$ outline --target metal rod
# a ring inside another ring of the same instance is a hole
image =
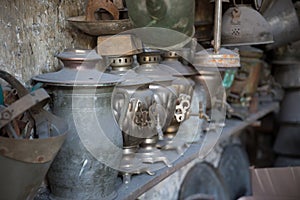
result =
[[[222,0],[215,0],[215,9],[214,26],[214,52],[217,53],[218,53],[221,45],[221,31],[222,13]]]

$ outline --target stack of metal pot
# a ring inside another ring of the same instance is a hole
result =
[[[275,143],[274,148],[275,152],[279,155],[275,164],[275,165],[280,166],[287,166],[300,165],[300,152],[299,148],[300,142],[300,111],[299,107],[300,95],[300,83],[299,79],[300,71],[300,62],[299,58],[300,52],[300,41],[282,48],[277,51],[275,55],[277,59],[273,61],[273,67],[275,67],[275,78],[281,85],[285,90],[285,95],[281,103],[281,108],[279,116],[280,123],[280,127]]]
[[[121,162],[123,142],[121,132],[114,118],[111,106],[111,98],[114,87],[119,80],[119,76],[103,73],[95,69],[95,65],[102,59],[98,56],[95,51],[87,50],[68,50],[61,53],[57,56],[63,63],[64,67],[59,72],[50,73],[39,75],[33,78],[34,82],[42,83],[44,88],[51,94],[52,100],[50,107],[51,111],[62,118],[66,119],[70,126],[70,131],[65,142],[53,163],[48,174],[48,179],[51,191],[51,196],[56,199],[113,199],[116,195],[115,187],[118,171],[112,168],[118,168]]]

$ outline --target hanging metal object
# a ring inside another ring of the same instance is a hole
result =
[[[278,154],[288,156],[300,156],[300,152],[299,148],[300,142],[300,126],[297,124],[281,124],[279,131],[277,135],[276,140],[274,146],[274,151]]]
[[[86,11],[86,15],[82,16],[72,17],[67,19],[71,24],[85,33],[93,36],[108,35],[116,34],[130,29],[134,27],[132,23],[128,18],[127,13],[127,9],[123,8],[119,3],[113,2],[109,0],[89,0],[87,4]]]
[[[272,29],[270,25],[262,15],[251,7],[244,5],[237,5],[234,7],[230,8],[225,12],[223,16],[222,26],[222,46],[234,46],[247,45],[262,44],[266,44],[273,43]]]
[[[263,51],[259,49],[248,46],[244,46],[239,48],[240,52],[241,62],[241,68],[239,68],[236,75],[232,86],[230,90],[230,95],[229,93],[228,101],[234,104],[237,104],[248,107],[250,106],[250,102],[252,98],[256,91],[258,85],[260,74],[261,69],[263,64],[261,59],[263,55]]]
[[[222,0],[216,0],[215,3],[214,29],[214,39],[212,43],[214,48],[200,51],[195,53],[193,64],[196,69],[204,74],[209,76],[203,76],[199,79],[205,80],[207,78],[215,81],[205,83],[207,91],[207,103],[208,107],[214,107],[218,101],[221,105],[221,110],[223,110],[223,107],[228,104],[225,103],[225,92],[220,90],[225,89],[227,93],[234,79],[234,75],[237,68],[240,67],[240,58],[238,53],[224,48],[220,48],[221,44],[222,8]],[[218,82],[220,74],[219,71],[220,69],[223,80],[220,84],[219,80]],[[214,83],[216,81],[219,83]]]
[[[6,107],[2,104],[0,108],[1,116],[1,135],[6,131],[14,133],[12,138],[0,137],[0,166],[1,186],[0,191],[2,199],[33,199],[38,189],[42,183],[47,172],[53,160],[64,141],[68,130],[68,126],[62,119],[57,117],[42,108],[49,102],[49,96],[42,88],[29,93],[25,87],[16,79],[11,75],[4,71],[0,70],[0,78],[8,82],[18,95],[19,99]],[[26,133],[29,128],[31,121],[25,118],[26,126],[21,129],[17,129],[22,126],[23,118],[29,115],[32,115],[34,130],[29,130],[30,139]]]
[[[251,181],[249,168],[250,166],[246,152],[242,148],[241,146],[237,145],[228,145],[222,153],[221,158],[218,165],[218,170],[223,179],[225,184],[228,188],[230,197],[230,199],[237,199],[243,196],[247,196],[251,194]]]
[[[275,0],[271,2],[266,1],[266,3],[263,2],[265,8],[261,12],[266,20],[270,24],[271,28],[274,38],[274,43],[266,46],[267,49],[272,49],[279,46],[285,45],[292,42],[296,41],[300,39],[300,28],[298,16],[296,12],[295,7],[291,0]]]
[[[115,187],[118,172],[113,167],[117,168],[120,164],[122,156],[122,135],[118,126],[114,119],[113,113],[111,107],[111,98],[114,86],[120,81],[118,76],[102,73],[95,69],[95,65],[101,58],[94,51],[84,50],[70,50],[56,56],[65,64],[63,69],[57,72],[39,75],[33,78],[34,82],[43,83],[43,87],[52,95],[52,103],[50,106],[52,112],[66,119],[70,126],[70,131],[65,142],[53,163],[48,173],[48,179],[51,191],[52,198],[83,199],[96,199],[100,198],[107,199],[112,199],[116,197]]]
[[[223,180],[218,172],[214,167],[209,164],[205,162],[201,162],[203,163],[198,163],[193,166],[188,172],[185,177],[181,185],[179,193],[179,200],[183,200],[188,199],[192,196],[195,195],[200,195],[210,196],[211,198],[209,199],[220,200],[229,200],[230,198],[229,193],[227,189],[227,187],[224,183]]]
[[[240,61],[239,54],[228,49],[220,48],[221,44],[222,16],[222,0],[216,0],[215,4],[214,31],[213,49],[209,49],[200,51],[195,54],[194,61],[194,65],[198,70],[199,72],[199,69],[212,69],[212,70],[216,69],[216,67],[220,69],[227,68],[235,68],[240,67]]]
[[[214,97],[214,100],[208,99],[210,106],[214,106],[218,103],[221,110],[223,110],[225,106],[229,108],[227,114],[230,113],[231,115],[235,113],[233,109],[226,103],[225,96],[226,92],[228,94],[234,79],[235,73],[238,67],[240,67],[240,59],[239,55],[237,51],[235,52],[228,49],[221,48],[222,13],[222,0],[216,0],[215,3],[214,29],[214,39],[212,42],[214,49],[203,50],[196,53],[195,52],[195,56],[193,65],[200,71],[209,71],[210,75],[214,72],[214,77],[218,77],[219,70],[222,77],[222,83],[218,83],[217,88],[213,88],[216,90],[209,91],[210,97]],[[210,89],[211,86],[208,86],[207,89]],[[220,90],[224,89],[225,92]],[[220,88],[221,85],[224,88]]]

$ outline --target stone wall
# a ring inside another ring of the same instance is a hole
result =
[[[58,62],[54,55],[66,48],[94,48],[96,44],[96,38],[88,36],[78,30],[67,22],[66,18],[85,14],[85,9],[86,1],[70,0],[2,0],[0,7],[0,69],[5,70],[13,74],[20,80],[24,82],[28,81],[34,75],[57,70],[59,66]]]

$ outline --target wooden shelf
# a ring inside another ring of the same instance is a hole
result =
[[[136,175],[132,176],[131,182],[128,184],[124,184],[119,181],[118,188],[118,197],[115,199],[122,200],[120,199],[130,200],[135,199],[145,192],[153,187],[166,178],[171,175],[178,170],[186,165],[193,160],[200,157],[199,152],[201,147],[201,152],[205,151],[205,147],[201,146],[202,145],[197,143],[191,145],[185,152],[181,157],[174,162],[172,167],[164,167],[160,170],[156,171],[154,176],[152,176],[145,174]],[[259,105],[258,112],[250,115],[243,121],[235,119],[226,119],[226,125],[223,129],[221,135],[218,135],[219,139],[218,141],[221,141],[242,130],[264,116],[279,109],[279,102],[271,102]],[[217,140],[211,140],[208,138],[204,146],[214,145]],[[209,144],[213,142],[214,144]]]

